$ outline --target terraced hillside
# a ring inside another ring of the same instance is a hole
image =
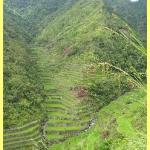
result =
[[[79,149],[84,150],[107,150],[123,150],[146,149],[146,87],[146,50],[139,38],[137,33],[123,20],[113,12],[110,12],[102,1],[92,0],[80,0],[75,2],[74,0],[65,3],[62,1],[61,5],[54,11],[48,9],[44,12],[48,15],[41,14],[35,21],[36,27],[32,26],[35,32],[29,36],[30,42],[19,40],[27,44],[27,55],[30,55],[30,62],[26,71],[23,75],[27,75],[32,76],[32,70],[34,75],[32,85],[39,83],[38,91],[35,87],[26,86],[29,92],[28,96],[22,94],[23,100],[19,99],[14,107],[14,110],[20,106],[25,110],[29,111],[28,116],[24,113],[26,116],[26,123],[21,115],[16,122],[14,113],[14,120],[9,123],[16,128],[8,127],[9,121],[6,114],[7,125],[4,131],[4,149],[14,150],[18,149],[23,150],[37,149],[42,150],[50,149],[57,150],[74,150]],[[28,19],[31,23],[35,12],[43,6],[40,2],[36,11],[36,7],[30,12],[30,7],[24,11],[23,7],[36,5],[33,3],[18,6],[18,1],[13,5],[13,9],[23,16],[23,19]],[[48,18],[51,19],[41,23]],[[40,111],[36,111],[39,106]],[[26,58],[24,57],[17,62]],[[35,98],[34,102],[31,101]],[[27,103],[28,101],[33,103]]]
[[[31,149],[31,150],[36,147],[40,147],[39,146],[38,144],[42,144],[42,141],[40,141],[42,138],[42,136],[40,132],[40,125],[39,121],[35,121],[28,123],[23,126],[18,128],[10,129],[4,131],[4,148],[9,150],[12,149],[21,149],[22,146],[22,149]]]
[[[146,105],[145,103],[146,99],[145,95],[145,91],[141,88],[142,89],[134,90],[131,92],[127,93],[100,110],[98,114],[98,118],[99,118],[95,126],[92,127],[89,131],[79,135],[80,136],[73,137],[63,143],[57,144],[52,146],[50,149],[55,150],[63,150],[67,149],[72,150],[78,149],[83,150],[88,150],[86,149],[92,150],[103,149],[118,150],[122,149],[123,150],[146,149],[146,125],[144,125],[146,121],[145,114],[146,116],[146,111],[145,109]]]

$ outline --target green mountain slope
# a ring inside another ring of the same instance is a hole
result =
[[[146,149],[146,119],[145,114],[146,116],[146,109],[145,111],[146,106],[145,102],[146,100],[145,91],[142,90],[144,89],[139,89],[128,93],[120,97],[111,103],[107,106],[101,109],[97,115],[98,121],[98,123],[87,132],[84,133],[79,136],[75,137],[72,138],[62,144],[62,143],[52,146],[52,150],[63,150],[67,149],[72,150],[78,149],[83,150],[91,149],[89,150],[98,150],[96,149],[105,150],[107,149],[112,150],[116,150],[135,149],[139,150],[142,149]]]
[[[13,14],[8,11],[5,11],[4,30],[4,86],[4,128],[9,128],[18,125],[18,126],[24,124],[24,122],[30,121],[36,118],[40,118],[41,108],[41,104],[44,100],[45,95],[44,93],[42,84],[40,83],[40,79],[38,73],[37,74],[38,68],[36,62],[31,59],[30,51],[30,47],[28,44],[30,41],[32,36],[31,34],[27,32],[28,27],[26,25],[25,21],[21,19],[18,15]],[[34,118],[33,114],[35,114]],[[26,28],[23,27],[26,26]]]
[[[5,1],[4,2],[4,6],[5,6],[7,10],[11,11],[16,14],[22,17],[31,27],[30,26],[30,31],[34,36],[41,31],[38,31],[42,29],[48,24],[51,20],[53,20],[55,16],[63,10],[68,8],[72,6],[76,1],[72,0],[44,0],[40,1],[34,0],[27,1],[27,0],[7,0]]]
[[[38,149],[66,149],[70,150],[77,149],[87,149],[91,150],[104,149],[124,149],[128,146],[128,149],[145,149],[146,131],[146,108],[145,103],[146,91],[145,87],[146,81],[146,50],[137,33],[122,19],[115,12],[109,11],[106,5],[103,1],[92,0],[83,0],[75,1],[71,0],[54,1],[45,1],[37,3],[34,1],[18,1],[15,0],[6,2],[6,11],[10,6],[11,2],[14,2],[11,8],[14,12],[10,10],[5,14],[14,20],[17,25],[11,26],[13,23],[6,19],[5,24],[6,39],[11,43],[9,51],[5,50],[4,61],[6,67],[13,65],[14,69],[10,68],[5,68],[5,102],[7,102],[4,109],[6,116],[4,116],[5,124],[5,128],[10,128],[5,130],[4,135],[4,149],[19,149],[23,150]],[[41,14],[35,18],[37,11]],[[8,113],[8,105],[12,110]],[[23,73],[17,70],[23,68]],[[12,76],[6,76],[10,71]],[[31,22],[28,27],[25,23]],[[9,44],[5,44],[6,50]],[[9,101],[9,95],[13,95]],[[17,96],[17,102],[13,101]],[[11,128],[14,124],[17,127]],[[10,37],[15,33],[15,37]],[[11,60],[16,60],[14,64]],[[20,117],[16,116],[22,113]],[[23,57],[15,57],[19,55]],[[11,59],[7,58],[11,56]]]
[[[132,2],[129,0],[106,0],[108,1],[104,1],[106,5],[108,8],[109,10],[111,7],[111,11],[114,11],[116,13],[125,20],[139,33],[140,37],[143,41],[145,44],[146,40],[146,23],[147,18],[146,13],[146,0],[140,0],[137,2]]]

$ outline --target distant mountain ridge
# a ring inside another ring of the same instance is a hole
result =
[[[78,0],[58,0],[60,1],[54,0],[48,0],[38,1],[32,0],[34,1],[22,0],[8,0],[4,1],[4,7],[5,5],[12,10],[16,11],[19,14],[25,18],[35,26],[39,24],[40,27],[40,21],[46,18],[44,21],[47,22],[46,19],[51,19],[55,16],[55,12],[56,12],[62,9],[63,10],[66,6],[66,9],[73,6]],[[128,23],[140,33],[143,39],[143,40],[147,40],[143,38],[146,36],[146,0],[139,0],[139,2],[134,2],[136,3],[131,2],[128,0],[103,0],[106,6],[107,4],[108,8],[116,13],[121,17],[125,19]],[[102,0],[97,0],[100,1]]]

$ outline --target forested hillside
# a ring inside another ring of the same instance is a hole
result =
[[[43,102],[45,98],[44,99],[45,96],[43,88],[38,71],[38,67],[36,63],[37,62],[32,59],[31,58],[31,50],[29,45],[31,38],[32,35],[27,31],[28,27],[25,21],[20,18],[20,16],[18,16],[6,10],[5,12],[4,29],[4,46],[5,44],[4,51],[4,106],[4,127],[6,128],[18,125],[22,125],[25,121],[30,120],[32,120],[36,115],[38,119],[39,117],[40,119],[39,113],[41,113],[41,102]],[[35,114],[35,116],[34,117],[31,115]]]
[[[106,1],[98,0],[43,0],[39,1],[33,0],[5,0],[4,5],[4,102],[4,149],[13,150],[26,150],[35,149],[44,150],[48,149],[59,150],[73,150],[77,149],[84,150],[127,150],[142,150],[146,149],[146,56],[146,13],[145,15],[146,2],[141,0],[135,4],[128,1],[110,0]]]
[[[116,13],[117,14],[129,24],[132,28],[138,32],[137,34],[139,34],[142,41],[145,42],[146,42],[146,34],[147,30],[146,25],[147,24],[146,21],[147,15],[146,17],[147,5],[146,0],[140,0],[137,2],[132,2],[129,0],[105,0],[106,7],[108,7],[108,9]]]

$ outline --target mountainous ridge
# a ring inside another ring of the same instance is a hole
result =
[[[107,106],[111,108],[112,101],[115,100],[121,97],[128,92],[133,92],[136,87],[144,96],[143,86],[145,89],[146,75],[146,50],[143,45],[138,36],[131,28],[114,13],[110,12],[105,8],[103,3],[95,0],[91,1],[87,0],[81,0],[74,3],[70,1],[72,5],[52,13],[55,19],[42,24],[38,22],[40,19],[35,20],[33,24],[38,23],[35,28],[25,28],[27,32],[34,30],[26,41],[23,30],[19,31],[15,36],[12,36],[15,28],[13,26],[12,33],[7,29],[11,29],[11,24],[6,22],[5,31],[10,34],[9,43],[15,43],[10,45],[10,49],[14,48],[15,52],[20,52],[20,47],[15,45],[18,41],[25,41],[25,45],[29,43],[28,48],[22,46],[30,57],[27,72],[24,74],[33,80],[33,86],[38,84],[38,90],[30,85],[24,88],[31,88],[29,92],[24,91],[23,97],[28,93],[30,94],[22,100],[18,99],[15,107],[11,106],[10,108],[18,109],[23,108],[24,110],[19,110],[18,114],[27,112],[31,109],[36,109],[30,112],[30,116],[41,121],[39,131],[31,128],[22,128],[24,134],[16,129],[17,135],[12,135],[6,130],[6,138],[4,141],[5,145],[5,149],[31,149],[36,147],[38,149],[46,149],[50,146],[54,149],[65,149],[67,143],[68,149],[75,149],[77,143],[71,139],[78,138],[82,141],[82,134],[90,134],[90,132],[95,135],[95,131],[99,130],[97,126],[99,118],[98,114],[101,113],[101,109]],[[91,141],[92,144],[90,150],[99,148],[108,149],[113,149],[113,139],[109,138],[108,131],[102,130],[96,134],[96,140]],[[24,126],[24,120],[29,120],[23,116],[17,120],[15,115],[11,122],[6,116],[4,119],[6,127],[15,126],[16,122]],[[130,132],[120,127],[123,131],[117,130],[114,135],[116,139],[122,142],[130,137],[123,132]],[[27,59],[27,56],[20,59],[15,57],[17,53],[13,54],[10,50],[3,56],[6,58],[5,62],[7,67],[6,59],[11,64],[7,57],[10,56],[18,63]],[[122,125],[122,121],[127,121],[127,125],[132,126],[128,117],[120,121],[120,117],[116,116],[118,126]],[[90,145],[84,140],[84,144],[78,145],[78,149],[86,149]],[[137,107],[142,109],[144,112],[138,112],[145,115],[145,105],[138,103]],[[140,119],[139,123],[142,129],[146,128]],[[17,114],[12,111],[8,116]],[[98,138],[102,133],[102,138],[99,142]],[[46,17],[41,22],[51,17],[51,15]],[[111,143],[110,148],[107,144],[107,140]],[[11,76],[16,77],[16,73],[13,72]],[[139,148],[138,142],[135,145],[135,148]],[[131,102],[131,109],[135,104]],[[4,111],[7,115],[7,106]],[[69,147],[68,140],[72,143]],[[41,105],[41,111],[37,110]],[[32,116],[35,112],[38,116]],[[141,131],[144,137],[145,131]],[[126,145],[118,145],[120,148]],[[19,25],[14,32],[18,31]],[[21,146],[25,139],[26,143]],[[139,93],[135,91],[135,95],[138,95]],[[30,142],[32,138],[36,141]],[[7,72],[12,71],[11,67]],[[12,81],[13,89],[15,84]],[[21,21],[17,23],[21,26]],[[29,63],[33,61],[33,66]],[[16,62],[13,67],[16,68]],[[116,136],[121,133],[120,137]],[[5,87],[9,87],[8,83]],[[143,145],[143,149],[145,146],[143,141]],[[40,24],[43,27],[39,28]],[[5,36],[6,40],[9,37]],[[34,98],[30,99],[31,95]],[[7,49],[7,42],[5,48]],[[136,133],[132,135],[135,137]],[[21,64],[18,68],[22,66]],[[6,91],[11,91],[7,89]]]

